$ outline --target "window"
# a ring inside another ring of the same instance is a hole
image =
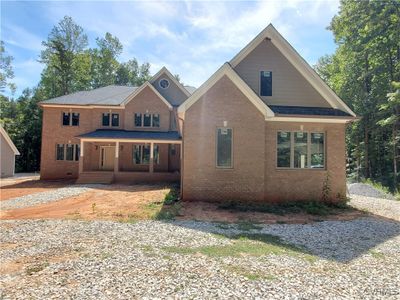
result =
[[[176,148],[175,144],[171,144],[170,147],[170,153],[172,156],[176,155]]]
[[[324,168],[325,164],[324,149],[325,149],[324,142],[324,134],[322,133],[311,133],[311,144],[310,148],[311,154],[311,168]]]
[[[135,113],[134,120],[135,127],[141,127],[142,125],[142,114],[140,113]]]
[[[222,168],[232,168],[232,129],[230,128],[218,128],[217,131],[217,156],[216,161],[217,167]]]
[[[277,166],[280,167],[285,167],[289,168],[290,166],[291,146],[290,148],[291,142],[291,133],[289,132],[278,132],[277,141]]]
[[[260,95],[263,96],[272,96],[272,72],[270,71],[261,71],[260,82]]]
[[[112,114],[112,126],[114,127],[118,127],[119,125],[119,114]]]
[[[150,152],[151,146],[149,145],[134,145],[133,154],[133,160],[135,164],[149,164],[150,162]],[[154,145],[153,150],[153,156],[154,164],[159,164],[159,147],[158,145]]]
[[[325,168],[325,133],[309,132],[291,132],[279,131],[277,134],[277,167],[280,168]]]
[[[166,79],[162,79],[159,81],[159,85],[162,89],[166,89],[168,88],[170,84],[168,80]]]
[[[70,113],[65,113],[64,111],[62,118],[62,122],[63,126],[69,126],[70,124]]]
[[[152,123],[152,127],[160,127],[160,118],[159,114],[153,114]]]
[[[102,126],[109,126],[110,124],[110,113],[103,113],[102,116]]]
[[[64,160],[64,144],[57,144],[56,147],[56,160]]]
[[[67,144],[66,147],[66,160],[70,161],[74,160],[74,145],[70,144]]]
[[[150,127],[151,125],[151,114],[146,114],[148,113],[144,114],[144,118],[143,125],[145,127]]]
[[[78,161],[80,156],[80,145],[76,144],[78,145],[75,145],[75,161]]]
[[[79,126],[79,115],[81,114],[77,113],[72,113],[72,126]]]

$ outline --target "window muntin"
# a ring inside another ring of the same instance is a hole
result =
[[[62,125],[65,126],[69,126],[70,124],[70,115],[72,114],[63,112],[62,119]]]
[[[263,96],[272,96],[272,72],[270,71],[261,71],[260,74],[260,95]]]
[[[141,127],[142,125],[142,114],[140,113],[135,113],[134,117],[134,121],[135,127]]]
[[[118,127],[119,125],[119,114],[113,113],[112,116],[112,124],[110,124],[114,127]]]
[[[149,145],[134,145],[133,152],[133,162],[136,164],[141,164],[145,165],[150,163],[150,156],[151,146]],[[159,164],[160,157],[159,151],[159,147],[158,145],[154,145],[153,150],[153,160],[154,164]]]
[[[324,134],[322,133],[311,133],[311,141],[310,150],[311,154],[310,165],[311,168],[324,168],[325,166],[325,147]]]
[[[57,144],[56,147],[56,160],[64,160],[64,144]]]
[[[103,113],[102,116],[102,126],[109,126],[110,124],[110,113]]]
[[[80,114],[78,113],[72,113],[71,120],[71,125],[74,126],[79,126],[79,118]]]
[[[72,144],[67,144],[66,147],[66,155],[65,160],[71,161],[74,160],[74,145]]]
[[[61,161],[61,160],[72,161],[77,161],[79,160],[80,152],[80,145],[78,144],[56,144],[56,160]]]
[[[233,168],[232,153],[233,151],[232,146],[233,142],[232,133],[232,128],[217,128],[216,155],[216,166],[219,168]]]
[[[290,168],[291,147],[291,132],[278,132],[277,139],[277,166],[280,167]]]
[[[145,113],[147,114],[144,114],[143,126],[146,127],[151,127],[151,114]]]
[[[297,169],[302,168],[317,168],[321,169],[325,168],[325,134],[321,132],[305,132],[303,131],[299,132],[277,131],[277,168],[293,168]]]
[[[152,117],[152,127],[160,127],[160,118],[159,114],[153,114]]]

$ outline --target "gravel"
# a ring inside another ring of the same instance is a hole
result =
[[[400,201],[393,200],[383,199],[368,197],[364,196],[352,195],[351,198],[350,205],[356,208],[361,210],[365,210],[373,214],[396,220],[396,221],[400,221]]]
[[[0,202],[0,206],[1,210],[9,210],[27,207],[46,203],[60,200],[66,198],[70,197],[75,196],[88,191],[92,185],[72,185],[67,187],[66,187],[48,191],[36,193],[14,198]]]
[[[311,224],[284,224],[262,225],[260,229],[241,232],[237,226],[204,222],[186,221],[172,222],[146,221],[131,224],[106,221],[49,220],[0,221],[0,259],[3,268],[0,279],[0,299],[32,298],[37,299],[129,299],[133,298],[150,299],[215,299],[363,299],[400,299],[400,222],[368,217],[349,221],[330,221]],[[182,254],[166,251],[165,246],[180,249],[187,247],[227,246],[233,242],[232,236],[238,233],[251,233],[276,235],[286,242],[303,248],[316,257],[312,261],[304,255],[270,254],[257,257],[251,255],[215,257],[196,253]],[[250,278],[247,273],[259,275]]]
[[[387,199],[395,200],[394,196],[383,192],[366,183],[351,183],[353,184],[348,184],[348,191],[350,195],[358,195],[376,198],[380,198]]]

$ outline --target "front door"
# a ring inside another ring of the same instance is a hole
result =
[[[114,168],[115,146],[101,146],[100,151],[101,151],[100,156],[100,169],[103,170],[114,170]]]

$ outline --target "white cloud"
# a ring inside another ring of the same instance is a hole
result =
[[[33,34],[26,29],[22,27],[15,25],[2,25],[2,39],[7,43],[11,45],[33,51],[42,51],[42,40],[40,37]]]

